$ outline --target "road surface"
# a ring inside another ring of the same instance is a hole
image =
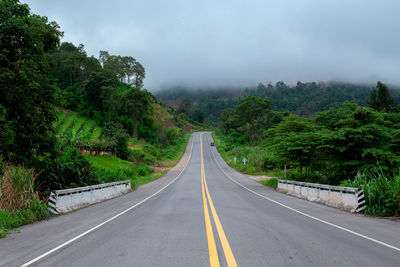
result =
[[[4,239],[0,239],[0,266],[6,266],[135,266],[400,266],[400,224],[394,221],[358,215],[281,194],[256,182],[228,167],[214,147],[209,146],[212,139],[210,133],[194,133],[191,138],[184,156],[179,164],[165,176],[126,195],[41,222],[21,227],[21,233],[13,233]]]

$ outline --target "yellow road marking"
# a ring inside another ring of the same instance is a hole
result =
[[[201,147],[201,173],[202,193],[203,203],[205,219],[206,230],[208,243],[209,252],[210,266],[213,267],[219,267],[220,265],[217,252],[214,235],[213,232],[209,213],[208,209],[207,200],[205,195],[203,178],[204,176],[204,169],[203,154],[202,145]],[[200,135],[200,140],[202,144],[202,135]]]
[[[201,162],[202,184],[202,189],[203,195],[204,193],[204,188],[205,188],[208,200],[217,230],[222,246],[228,266],[231,267],[237,267],[237,264],[231,249],[228,241],[224,232],[223,228],[216,211],[209,193],[207,184],[205,176],[204,162],[203,157],[202,134],[201,133],[200,137],[201,151]],[[203,196],[203,203],[204,201],[204,195]],[[210,260],[211,258],[211,253],[210,255]],[[207,213],[208,215],[208,211],[207,209]]]

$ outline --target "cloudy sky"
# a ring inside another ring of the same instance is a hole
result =
[[[65,34],[63,41],[84,44],[88,54],[98,56],[99,50],[106,50],[113,54],[134,57],[142,63],[146,69],[145,87],[153,91],[170,85],[215,86],[255,85],[259,82],[275,82],[281,80],[290,83],[300,81],[325,81],[336,80],[356,82],[374,82],[378,79],[388,83],[400,85],[400,0],[205,0],[111,0],[22,0],[30,6],[33,13],[39,14],[57,22]]]

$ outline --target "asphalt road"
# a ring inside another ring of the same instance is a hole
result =
[[[214,147],[210,147],[211,137],[209,133],[195,133],[191,138],[184,156],[179,164],[165,176],[126,195],[41,222],[21,227],[21,233],[13,233],[4,239],[0,239],[0,266],[19,266],[27,263],[34,266],[237,266],[400,266],[400,224],[394,221],[353,214],[333,208],[284,195],[257,183],[227,166]]]

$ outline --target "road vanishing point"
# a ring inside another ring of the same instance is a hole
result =
[[[0,266],[192,266],[396,266],[400,266],[400,225],[397,221],[354,214],[316,203],[292,197],[275,191],[258,183],[248,176],[237,172],[226,164],[214,146],[209,145],[213,141],[209,132],[192,134],[185,153],[177,166],[161,178],[120,197],[90,206],[65,215],[52,217],[48,220],[21,227],[21,233],[12,233],[6,238],[0,240]]]

